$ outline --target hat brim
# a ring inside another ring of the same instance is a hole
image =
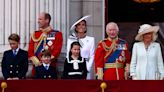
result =
[[[91,15],[87,15],[83,17],[77,21],[71,26],[70,30],[73,30],[77,24],[84,20],[87,20],[90,16],[91,18]]]
[[[140,33],[139,32],[135,38],[135,40],[140,41],[142,41],[143,40],[141,36],[147,33],[154,32],[152,33],[157,33],[159,30],[159,26],[156,26],[152,27]]]

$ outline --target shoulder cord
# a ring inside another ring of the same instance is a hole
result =
[[[111,52],[116,50],[116,40],[113,40],[111,46],[110,47],[105,44],[105,42],[102,42],[102,45],[105,51],[108,52],[105,56],[104,59],[106,59],[109,55]]]
[[[47,33],[48,32],[52,30],[52,28],[50,26],[44,29],[40,29],[42,28],[39,29],[43,32],[41,35],[37,40],[35,37],[35,32],[31,35],[33,36],[31,36],[33,41],[36,42],[40,41],[44,36],[45,38],[45,36]]]

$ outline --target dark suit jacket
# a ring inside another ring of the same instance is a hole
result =
[[[20,79],[24,79],[28,70],[28,52],[21,49],[18,50],[20,51],[18,51],[16,56],[14,56],[12,50],[5,51],[3,56],[2,63],[2,72],[5,79],[14,77],[18,77]]]
[[[35,78],[36,79],[57,79],[57,73],[55,68],[51,66],[50,65],[48,70],[44,69],[46,68],[42,65],[41,66],[35,67],[35,73],[36,71]]]

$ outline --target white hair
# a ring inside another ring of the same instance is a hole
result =
[[[113,25],[117,30],[118,31],[119,31],[119,27],[118,27],[117,23],[113,22],[109,22],[106,26],[106,32],[108,27],[108,26]]]

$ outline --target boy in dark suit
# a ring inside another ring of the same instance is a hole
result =
[[[8,80],[12,80],[25,79],[26,74],[28,70],[28,52],[19,48],[20,37],[16,34],[11,34],[8,39],[11,49],[12,50],[8,50],[4,52],[2,62],[2,74],[3,72],[4,79]]]
[[[54,67],[50,66],[51,60],[51,52],[50,54],[49,50],[43,50],[41,53],[41,57],[40,55],[41,59],[40,59],[42,63],[42,65],[35,67],[35,74],[36,72],[35,77],[37,79],[57,79],[57,75],[56,70]]]

